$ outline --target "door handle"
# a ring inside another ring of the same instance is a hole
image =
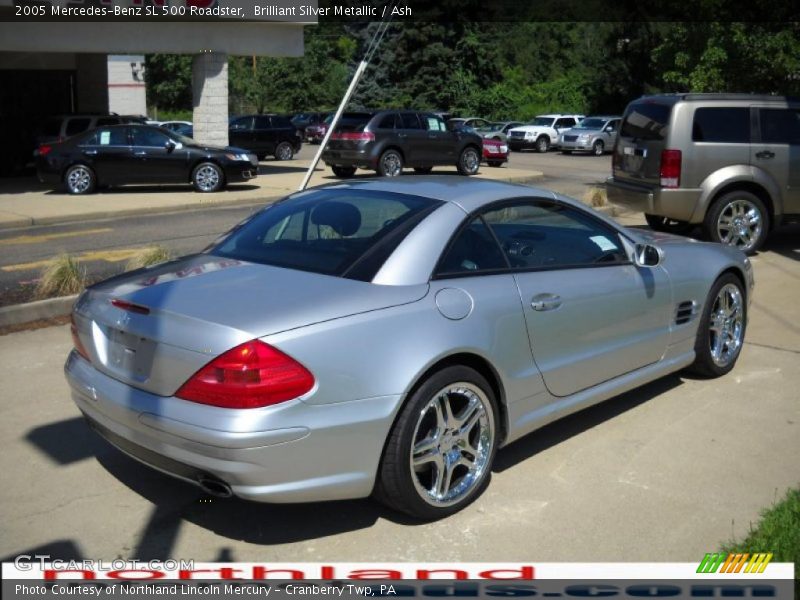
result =
[[[398,136],[400,138],[406,138],[407,136],[407,134],[403,133],[399,133]]]
[[[774,158],[775,154],[774,152],[770,151],[760,151],[755,154],[756,157],[762,159],[769,159]]]
[[[91,150],[85,150],[82,152],[86,155],[96,155],[98,154],[98,150],[94,149],[89,149]]]
[[[148,152],[144,151],[136,151],[135,150],[134,155],[139,156],[146,156]]]
[[[532,308],[537,311],[547,311],[556,309],[560,307],[562,303],[561,297],[554,294],[544,293],[536,295],[532,298],[531,305]]]

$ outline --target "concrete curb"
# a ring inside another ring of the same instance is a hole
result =
[[[23,324],[38,320],[64,316],[68,315],[71,311],[74,303],[78,296],[76,295],[48,299],[3,307],[0,307],[0,327]]]

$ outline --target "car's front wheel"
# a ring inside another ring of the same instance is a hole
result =
[[[349,178],[353,176],[356,171],[356,167],[350,167],[334,165],[332,166],[332,170],[335,176],[342,178]]]
[[[604,143],[600,140],[598,140],[593,143],[592,150],[593,154],[597,156],[602,156],[605,151]]]
[[[70,167],[66,172],[64,177],[64,181],[67,189],[70,194],[90,194],[95,190],[97,183],[96,177],[94,171],[86,165],[78,164]]]
[[[283,142],[279,143],[275,150],[275,159],[282,161],[290,160],[293,158],[294,150],[292,146],[289,142]]]
[[[717,200],[707,213],[704,224],[704,229],[708,238],[715,242],[726,244],[736,247],[748,254],[753,254],[762,246],[767,236],[769,228],[769,214],[762,200],[752,193],[742,190],[738,190],[728,193]]]
[[[403,157],[398,151],[391,149],[384,152],[379,159],[378,168],[378,174],[382,176],[391,177],[402,175],[403,165]]]
[[[477,174],[480,166],[481,158],[479,152],[475,147],[469,146],[462,151],[457,164],[458,172],[462,175],[468,176]]]
[[[495,395],[485,378],[471,368],[452,365],[434,374],[417,388],[401,411],[387,441],[376,488],[376,496],[390,507],[422,519],[438,519],[461,510],[479,496],[488,484],[493,460],[499,442],[498,413]]]
[[[214,163],[209,162],[205,162],[198,165],[194,170],[192,174],[192,183],[196,191],[206,193],[215,192],[221,189],[224,184],[224,175],[221,168]]]
[[[747,319],[746,293],[740,279],[732,273],[726,273],[715,282],[709,293],[699,322],[695,345],[696,359],[689,369],[698,374],[709,377],[719,377],[732,370],[738,358],[744,342]]]
[[[541,153],[545,153],[549,151],[550,145],[550,140],[545,136],[540,136],[536,141],[536,150]]]

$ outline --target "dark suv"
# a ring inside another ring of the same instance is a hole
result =
[[[300,150],[302,143],[300,132],[285,116],[269,114],[267,115],[247,115],[238,117],[231,121],[229,128],[229,145],[238,147],[248,150],[256,154],[260,160],[264,160],[267,155],[272,155],[278,160],[290,160]]]
[[[473,175],[478,172],[482,153],[482,138],[471,130],[460,128],[449,130],[443,118],[432,113],[413,111],[386,110],[377,112],[347,113],[343,115],[322,156],[325,163],[331,166],[334,174],[340,177],[351,177],[358,168],[378,171],[381,176],[396,176],[401,174],[404,167],[412,167],[416,172],[429,173],[435,165],[455,165],[462,175]]]

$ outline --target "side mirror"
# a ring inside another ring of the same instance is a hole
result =
[[[164,145],[165,148],[168,153],[171,153],[176,147],[176,143],[171,140],[167,140]]]
[[[663,258],[663,252],[657,246],[650,244],[636,244],[634,254],[634,258],[636,265],[650,268],[658,266],[661,262]]]

